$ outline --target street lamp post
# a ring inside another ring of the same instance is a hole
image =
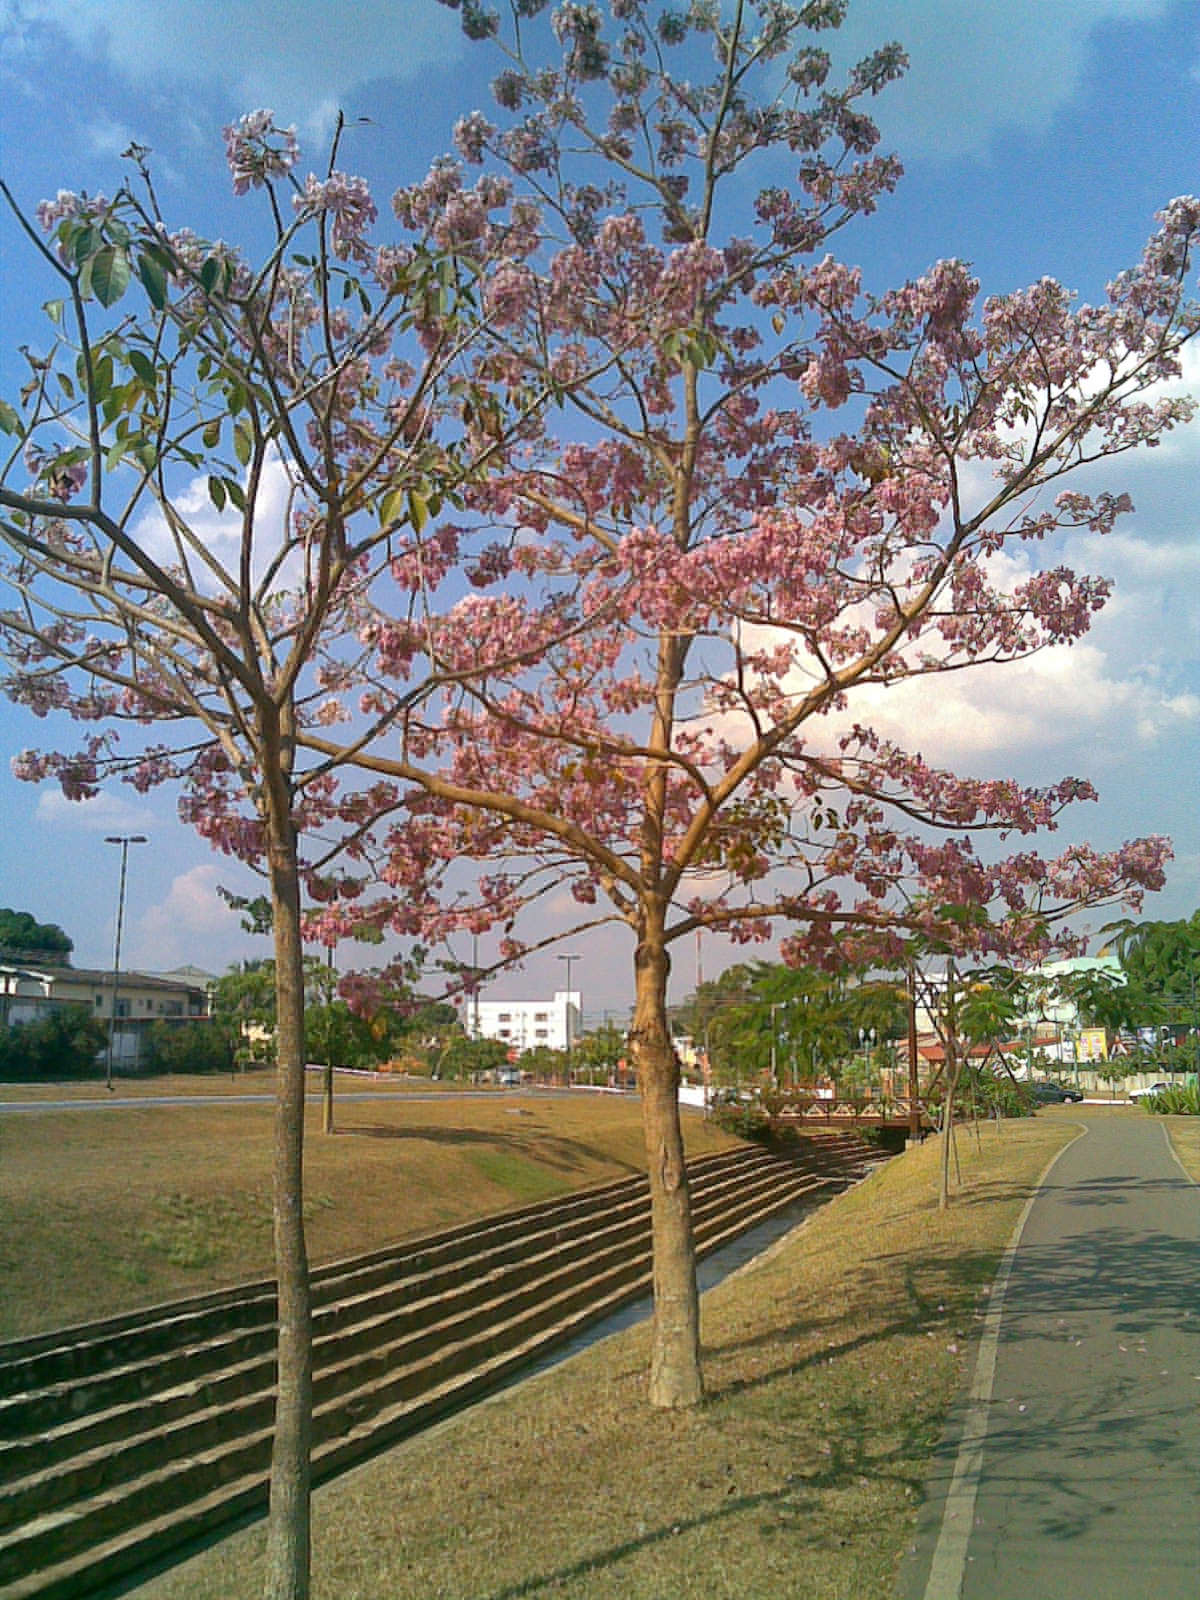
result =
[[[566,994],[565,1017],[566,1051],[566,1083],[570,1083],[573,1038],[571,1004],[571,973],[573,963],[581,959],[577,953],[559,955],[557,959],[566,964]]]
[[[106,1087],[110,1093],[113,1089],[113,1071],[116,1021],[117,1017],[124,907],[126,889],[128,848],[132,844],[144,844],[148,842],[147,836],[139,835],[106,836],[104,841],[121,847],[121,859],[114,950],[113,975],[107,1056],[106,1061]]]
[[[772,1089],[777,1090],[779,1086],[778,1073],[778,1054],[777,1047],[778,1037],[776,1017],[778,1011],[786,1006],[786,1002],[771,1002],[770,1007],[770,1073]]]

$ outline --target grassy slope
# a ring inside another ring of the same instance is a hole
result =
[[[0,1114],[0,1338],[12,1337],[269,1273],[271,1106],[249,1104]],[[337,1135],[321,1135],[319,1107],[310,1107],[306,1162],[310,1256],[317,1263],[645,1168],[639,1104],[630,1098],[581,1096],[543,1098],[497,1093],[484,1099],[449,1095],[435,1102],[397,1095],[339,1106]],[[695,1116],[685,1119],[690,1152],[698,1155],[731,1142]]]
[[[1166,1119],[1173,1146],[1182,1164],[1194,1181],[1200,1183],[1200,1118],[1188,1117],[1171,1117]]]
[[[936,1141],[899,1159],[818,1213],[772,1252],[706,1296],[703,1309],[709,1401],[693,1414],[654,1414],[643,1404],[646,1328],[632,1330],[357,1470],[317,1493],[313,1600],[508,1600],[543,1596],[566,1600],[880,1600],[889,1593],[911,1529],[924,1470],[963,1370],[978,1308],[1032,1184],[1071,1133],[1070,1119],[1052,1114],[961,1141],[964,1189],[947,1214],[935,1209]],[[258,1592],[263,1531],[258,1524],[136,1591],[141,1600],[247,1600]]]

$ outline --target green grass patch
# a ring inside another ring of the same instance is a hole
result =
[[[504,1190],[516,1204],[536,1202],[562,1193],[566,1186],[560,1174],[545,1169],[532,1158],[508,1152],[483,1149],[472,1151],[471,1163],[486,1180]]]
[[[654,1413],[644,1401],[649,1332],[637,1327],[364,1465],[316,1492],[312,1600],[853,1600],[886,1600],[909,1542],[928,1461],[968,1362],[983,1300],[1022,1206],[1052,1155],[1076,1133],[1066,1120],[1038,1118],[960,1139],[964,1187],[944,1214],[936,1207],[937,1140],[904,1155],[828,1205],[762,1257],[703,1298],[707,1401],[691,1413]],[[246,1529],[138,1590],[139,1600],[227,1600],[261,1592],[264,1527]]]
[[[144,1248],[177,1267],[198,1270],[219,1262],[224,1255],[245,1245],[247,1236],[259,1245],[271,1226],[271,1206],[254,1193],[229,1197],[200,1197],[177,1191],[154,1197],[152,1204],[156,1219],[153,1225],[141,1231],[139,1241]]]
[[[270,1246],[273,1217],[270,1195],[251,1191],[230,1196],[197,1196],[180,1190],[153,1197],[152,1206],[156,1221],[140,1233],[138,1241],[143,1248],[176,1267],[196,1271],[214,1266],[227,1257],[266,1256]],[[303,1208],[306,1222],[335,1203],[328,1195],[307,1195]],[[145,1282],[148,1274],[142,1267],[139,1280]]]

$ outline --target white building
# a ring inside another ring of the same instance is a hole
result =
[[[469,1032],[478,1037],[500,1039],[519,1053],[539,1047],[563,1050],[579,1038],[582,1030],[582,1012],[579,992],[557,991],[551,1000],[468,1000],[464,1019]]]

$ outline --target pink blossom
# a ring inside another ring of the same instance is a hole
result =
[[[372,259],[363,236],[377,218],[377,210],[365,180],[336,171],[323,181],[310,174],[300,193],[294,197],[293,204],[298,213],[305,216],[329,216],[332,220],[331,230],[334,253],[341,259],[355,259],[366,262]]]
[[[252,187],[261,187],[273,181],[287,177],[300,157],[294,127],[280,128],[275,124],[273,110],[258,110],[244,115],[237,122],[224,127],[226,158],[233,180],[234,194],[243,195]]]

